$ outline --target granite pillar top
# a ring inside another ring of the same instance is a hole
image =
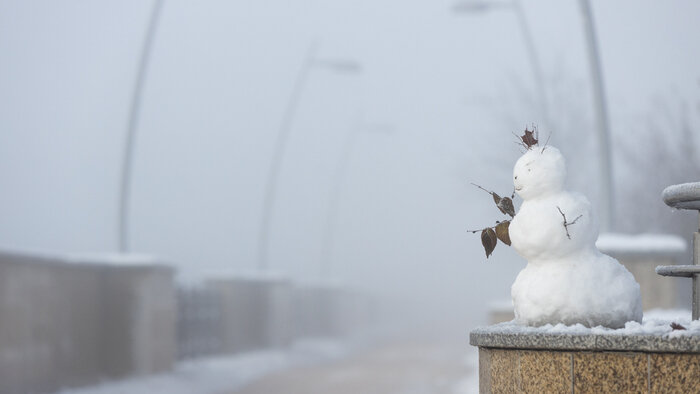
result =
[[[474,329],[470,334],[470,344],[479,347],[512,349],[563,350],[598,351],[655,352],[664,353],[700,353],[700,320],[674,322],[686,329],[673,329],[670,321],[651,320],[643,323],[629,322],[623,329],[610,329],[602,327],[587,328],[581,325],[567,326],[561,324],[538,327],[528,327],[509,322]]]

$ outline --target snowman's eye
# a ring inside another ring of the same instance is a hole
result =
[[[528,172],[531,172],[531,169],[528,168]]]

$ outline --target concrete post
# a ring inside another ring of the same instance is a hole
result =
[[[162,371],[172,367],[175,353],[175,317],[173,287],[173,269],[155,265],[149,260],[138,266],[121,266],[115,261],[107,261],[101,257],[77,259],[2,252],[0,256],[0,393],[50,392],[63,388],[95,383],[105,379]]]
[[[287,346],[291,341],[292,337],[291,318],[291,286],[289,281],[280,277],[241,277],[235,278],[210,280],[206,285],[216,290],[220,298],[222,318],[221,328],[222,348],[224,352],[234,353],[272,347]]]

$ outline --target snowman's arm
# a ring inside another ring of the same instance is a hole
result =
[[[566,216],[559,206],[556,207],[563,218],[563,225],[568,239],[571,239],[571,237],[568,230],[568,226],[575,224],[583,215],[583,214],[578,215],[573,221],[569,222],[567,220]]]

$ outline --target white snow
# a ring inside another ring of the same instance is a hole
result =
[[[523,203],[510,225],[509,230],[512,246],[528,263],[515,280],[511,290],[516,320],[520,324],[535,326],[561,323],[567,325],[581,324],[588,327],[603,326],[614,328],[622,327],[629,321],[641,322],[642,310],[639,286],[632,275],[616,260],[600,252],[595,245],[598,234],[598,223],[585,196],[564,190],[566,171],[565,161],[559,150],[552,146],[547,146],[544,150],[536,146],[527,151],[515,164],[513,175],[516,192],[523,198]]]
[[[546,333],[551,334],[595,334],[618,335],[659,335],[671,337],[694,335],[700,335],[700,320],[691,321],[691,312],[686,310],[651,310],[646,313],[641,323],[633,321],[627,322],[622,328],[614,329],[601,326],[587,327],[581,324],[568,325],[562,324],[546,324],[538,327],[524,326],[515,320],[494,325],[489,327],[490,331],[497,328],[499,332],[507,333],[530,334]],[[687,330],[673,330],[671,326],[672,322],[682,325]]]
[[[55,394],[144,394],[161,393],[178,394],[231,392],[269,373],[294,366],[303,365],[335,359],[345,356],[349,351],[347,347],[335,341],[325,340],[308,340],[297,342],[289,351],[273,350],[245,353],[237,355],[205,358],[178,363],[172,372],[149,376],[106,382],[98,385],[60,391]]]
[[[229,275],[221,275],[221,272],[217,275],[211,275],[211,277],[223,277],[226,279],[240,280],[244,281],[257,282],[281,282],[290,280],[289,276],[280,271],[271,271],[261,271],[257,272],[253,271],[249,271],[233,273]]]
[[[63,261],[68,263],[87,264],[110,265],[126,266],[159,265],[164,265],[166,264],[165,260],[154,255],[131,253],[74,253],[57,257]]]
[[[685,251],[687,247],[686,242],[683,238],[673,235],[661,234],[639,234],[635,235],[615,233],[604,233],[599,236],[596,246],[603,252],[618,253],[681,253]]]
[[[45,263],[59,263],[108,265],[132,266],[151,265],[165,265],[168,260],[154,255],[133,253],[108,253],[96,252],[74,253],[60,253],[52,251],[33,249],[8,248],[2,247],[0,250],[0,254],[18,257]]]

